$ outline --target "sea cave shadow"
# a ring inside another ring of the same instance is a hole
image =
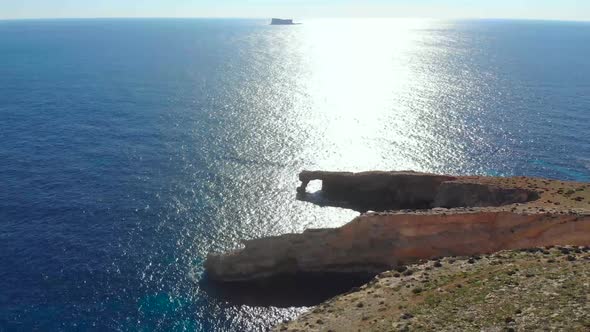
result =
[[[211,297],[236,305],[245,305],[259,307],[266,307],[270,306],[282,308],[295,307],[307,307],[317,305],[329,299],[363,285],[372,279],[373,275],[330,273],[320,274],[302,274],[272,277],[254,281],[226,282],[218,282],[205,277],[200,282],[201,289]]]

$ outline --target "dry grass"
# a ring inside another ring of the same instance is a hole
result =
[[[543,331],[590,331],[590,247],[558,247],[519,251],[505,251],[491,255],[479,257],[447,258],[410,266],[405,270],[384,272],[368,284],[350,293],[339,296],[315,308],[295,321],[276,327],[280,331]]]

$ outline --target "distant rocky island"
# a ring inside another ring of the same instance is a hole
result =
[[[272,18],[271,23],[271,25],[295,25],[299,23],[293,23],[293,19],[286,19]]]
[[[431,304],[437,301],[437,290],[453,293],[455,283],[478,282],[477,278],[494,282],[513,282],[499,278],[507,273],[522,275],[534,290],[537,280],[541,285],[548,279],[561,276],[539,275],[543,270],[556,272],[564,268],[587,281],[590,273],[590,184],[526,177],[453,176],[411,172],[304,172],[299,175],[302,184],[298,189],[298,199],[323,205],[344,207],[360,211],[361,215],[340,228],[330,229],[310,229],[301,234],[289,234],[246,241],[243,249],[223,254],[213,253],[208,256],[205,266],[210,279],[227,283],[259,281],[283,275],[360,274],[378,276],[368,285],[323,304],[309,314],[291,323],[280,326],[281,330],[301,329],[310,330],[371,330],[392,327],[406,328],[420,309],[407,296],[429,292]],[[588,303],[586,297],[590,289],[587,282],[575,287],[582,297],[567,293],[559,300],[573,302],[580,300],[587,304],[576,307],[572,303],[570,312],[587,312]],[[477,330],[486,327],[498,327],[497,322],[479,321],[475,312],[467,323],[439,322],[438,326],[464,330],[466,324]],[[437,275],[437,284],[430,277],[433,268],[449,265],[458,260],[466,267],[445,270]],[[314,180],[322,180],[321,199],[306,192],[307,183]],[[494,254],[502,251],[532,248],[553,248],[560,245],[559,250],[530,249],[532,256],[520,256],[512,252]],[[510,303],[512,298],[528,298],[514,290],[503,299],[489,299],[490,303]],[[501,319],[501,327],[513,327],[515,312]],[[575,328],[590,327],[590,318],[586,316],[578,318]],[[424,325],[437,329],[436,315],[425,316]],[[399,319],[383,314],[392,311],[406,316]],[[545,303],[550,299],[537,294],[533,301]],[[410,304],[417,308],[412,312],[401,312]],[[560,262],[555,269],[543,266],[556,261]],[[414,276],[404,271],[422,271]],[[483,264],[479,264],[482,255],[486,255]],[[406,288],[412,290],[407,294],[401,291]],[[543,318],[551,308],[546,306]],[[564,261],[573,263],[564,267]],[[489,312],[480,314],[488,318]],[[481,299],[474,295],[472,300]],[[514,309],[524,312],[525,308]],[[380,280],[388,280],[384,285]]]

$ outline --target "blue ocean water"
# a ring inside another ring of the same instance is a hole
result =
[[[341,225],[355,215],[352,211],[318,207],[294,200],[298,172],[303,169],[353,170],[406,169],[457,174],[528,175],[590,182],[590,26],[588,22],[383,20],[314,20],[299,26],[269,26],[265,20],[217,20],[160,19],[0,21],[0,331],[24,330],[211,331],[258,331],[299,313],[306,308],[259,307],[228,302],[205,292],[202,262],[209,251],[236,248],[241,239]]]

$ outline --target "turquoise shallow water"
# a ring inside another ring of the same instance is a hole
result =
[[[303,169],[356,170],[376,169],[413,170],[459,174],[524,175],[590,181],[590,42],[590,23],[518,21],[334,20],[313,20],[299,26],[277,27],[258,20],[174,20],[102,20],[0,21],[0,330],[52,330],[187,331],[260,330],[300,312],[305,308],[260,307],[229,302],[205,292],[202,263],[207,252],[235,248],[241,239],[340,225],[356,214],[350,211],[318,207],[294,200],[298,172]]]

